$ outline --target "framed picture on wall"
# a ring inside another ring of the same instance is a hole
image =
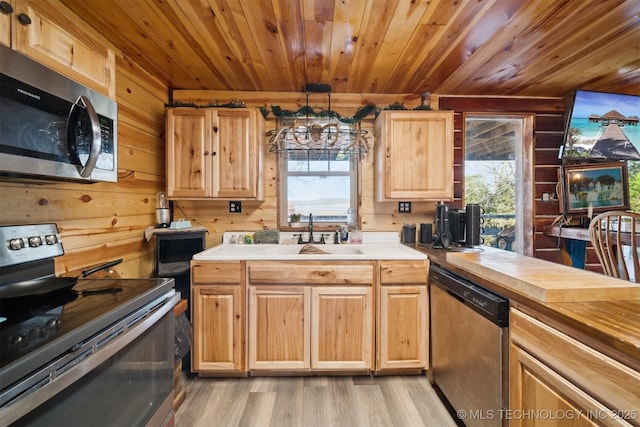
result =
[[[563,198],[567,214],[587,214],[591,205],[593,212],[601,212],[610,210],[629,209],[627,163],[623,162],[611,162],[609,163],[599,163],[563,166],[564,185]]]

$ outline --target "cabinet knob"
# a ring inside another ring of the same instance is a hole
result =
[[[218,128],[219,127],[215,126],[213,128],[214,133],[217,133],[218,132]]]
[[[204,154],[204,156],[208,156],[209,155],[209,151],[205,151]]]
[[[13,13],[14,10],[10,3],[9,3],[6,1],[0,1],[0,12],[2,12],[4,14],[9,14]]]
[[[31,18],[27,15],[23,13],[20,13],[18,16],[18,20],[21,24],[26,25],[30,25],[32,22]]]
[[[217,153],[214,151],[213,153],[212,151],[212,156],[216,156]]]

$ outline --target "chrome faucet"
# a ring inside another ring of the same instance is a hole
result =
[[[308,224],[309,232],[309,237],[308,242],[310,243],[314,243],[313,232],[313,217],[311,212],[309,215],[309,226]]]

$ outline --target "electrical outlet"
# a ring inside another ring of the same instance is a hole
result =
[[[542,196],[541,201],[544,203],[549,203],[554,202],[554,193],[543,193]]]
[[[398,212],[401,213],[411,213],[411,206],[412,202],[406,201],[408,202],[399,202],[398,205]]]
[[[229,204],[229,212],[232,213],[241,213],[242,211],[242,206],[240,201],[230,201]]]

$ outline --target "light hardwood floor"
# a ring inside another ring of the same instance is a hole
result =
[[[333,377],[263,377],[241,378],[188,378],[183,382],[188,395],[176,414],[176,426],[181,427],[205,426],[210,427],[246,427],[261,426],[284,427],[319,427],[396,426],[401,427],[438,426],[457,426],[425,376],[337,376]]]

